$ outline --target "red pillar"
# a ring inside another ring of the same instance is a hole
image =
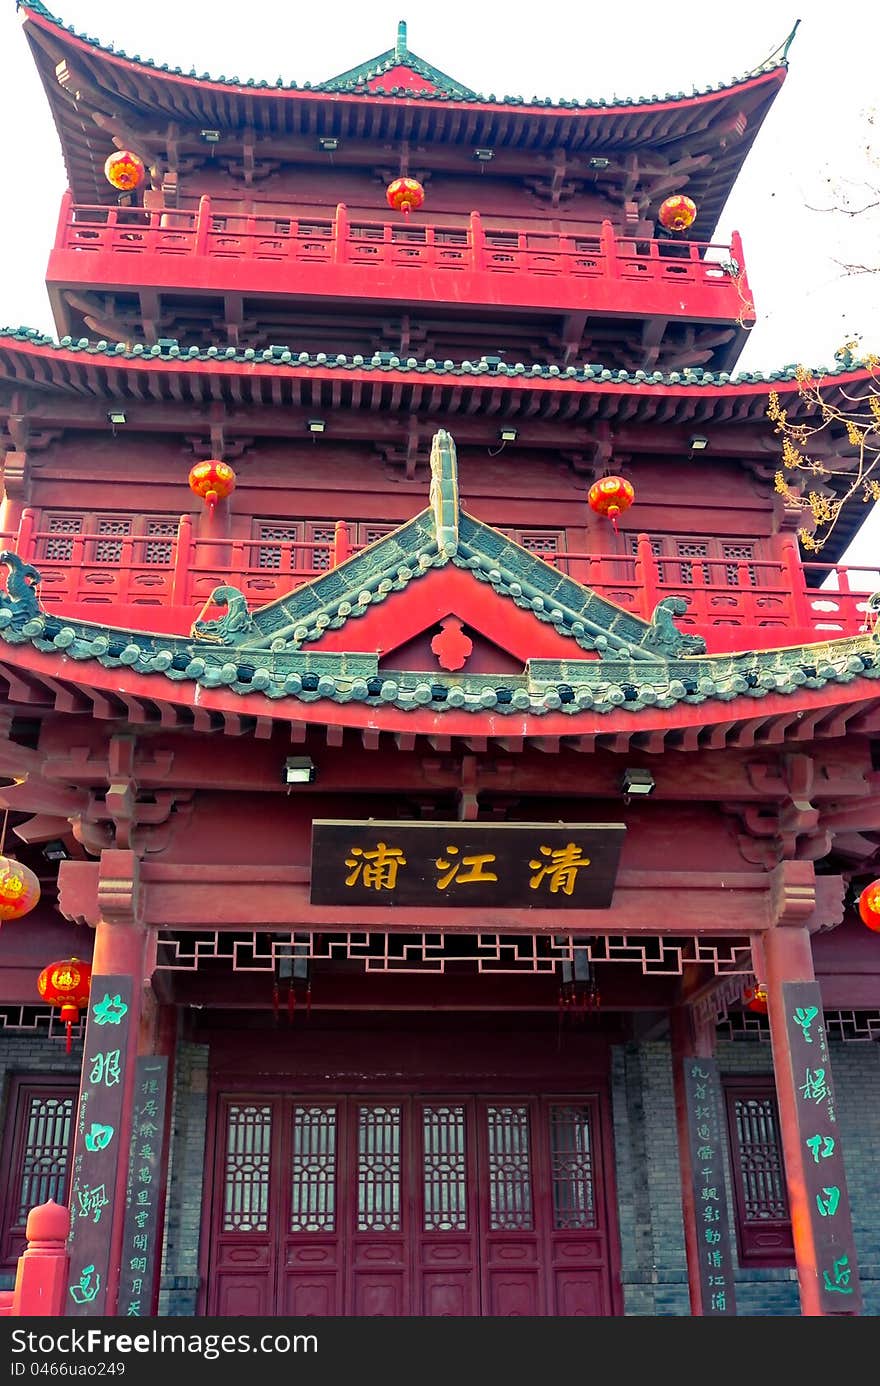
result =
[[[784,982],[811,982],[815,981],[810,934],[806,928],[778,925],[752,944],[757,968],[763,966],[759,979],[766,987],[775,1079],[801,1303],[803,1316],[823,1315],[818,1288],[818,1269],[808,1197],[804,1150],[800,1137],[798,1117],[798,1097],[794,1082],[782,990]]]

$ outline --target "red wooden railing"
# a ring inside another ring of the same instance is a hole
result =
[[[27,1247],[19,1258],[14,1290],[0,1292],[0,1316],[45,1317],[61,1317],[64,1312],[68,1281],[68,1257],[66,1244],[70,1229],[70,1214],[68,1208],[51,1201],[30,1209],[26,1224]]]
[[[35,511],[25,508],[17,532],[0,533],[0,547],[12,549],[41,572],[40,597],[46,609],[120,625],[156,625],[158,611],[175,612],[175,626],[158,616],[158,629],[183,629],[202,610],[214,587],[227,584],[238,587],[255,609],[343,562],[360,547],[351,543],[347,524],[338,521],[332,542],[202,537],[195,533],[191,516],[182,515],[175,535],[158,538],[85,533],[65,535],[38,529]],[[701,630],[731,628],[730,646],[754,639],[756,629],[765,645],[787,643],[786,632],[798,631],[794,640],[836,638],[866,629],[868,597],[880,587],[880,572],[863,567],[801,562],[794,543],[785,543],[783,560],[694,558],[657,556],[647,535],[640,535],[635,555],[572,551],[539,554],[545,561],[635,615],[648,619],[658,601],[667,596],[683,596],[689,605],[679,624]]]
[[[90,253],[110,251],[119,256],[208,257],[212,260],[412,268],[451,273],[466,271],[496,275],[524,275],[575,280],[604,279],[683,286],[695,283],[715,290],[736,317],[750,301],[739,234],[734,231],[730,244],[643,239],[616,235],[608,220],[593,234],[486,228],[477,211],[460,227],[426,223],[408,224],[351,217],[344,204],[338,204],[332,217],[252,216],[214,212],[209,196],[202,197],[197,210],[158,211],[133,207],[76,205],[66,193],[59,218],[55,249]]]

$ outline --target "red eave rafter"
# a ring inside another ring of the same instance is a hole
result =
[[[275,701],[255,692],[243,695],[224,689],[207,689],[192,682],[176,683],[156,675],[139,675],[126,668],[107,669],[92,660],[87,669],[67,656],[44,653],[29,646],[0,646],[0,677],[10,683],[9,703],[59,711],[71,710],[70,698],[83,695],[93,704],[95,716],[103,720],[169,721],[172,712],[177,725],[242,734],[241,721],[254,718],[265,736],[272,723],[289,726],[292,740],[302,740],[309,729],[341,728],[364,733],[364,745],[375,746],[377,733],[420,736],[436,741],[492,739],[510,750],[522,749],[526,741],[544,750],[559,751],[563,738],[570,749],[591,752],[597,743],[625,753],[631,748],[661,752],[666,744],[688,749],[777,744],[802,739],[802,722],[809,740],[844,736],[848,730],[873,728],[880,709],[880,691],[874,681],[857,677],[843,689],[835,684],[785,695],[769,693],[757,701],[744,695],[730,700],[630,712],[528,715],[398,708],[354,703]]]

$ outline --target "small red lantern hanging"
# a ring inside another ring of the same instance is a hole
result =
[[[859,898],[858,908],[861,919],[870,930],[880,933],[880,878],[871,883],[863,889]]]
[[[70,1054],[72,1026],[78,1021],[80,1011],[88,1005],[92,972],[91,964],[72,958],[52,963],[43,969],[37,980],[37,991],[42,1000],[53,1006],[61,1006],[60,1018],[66,1025],[67,1036],[66,1049]]]
[[[0,920],[18,919],[31,911],[39,901],[41,892],[39,881],[32,870],[13,858],[0,855]]]
[[[588,496],[588,502],[593,512],[611,520],[615,533],[618,533],[617,522],[618,518],[635,501],[635,492],[633,486],[626,479],[616,476],[602,477],[591,486]]]
[[[198,496],[205,501],[212,513],[219,500],[226,499],[234,489],[237,478],[232,467],[220,460],[211,460],[195,464],[192,468],[188,478],[190,489]]]
[[[386,200],[392,209],[402,212],[404,216],[408,216],[411,211],[417,210],[423,205],[425,198],[425,191],[421,183],[414,179],[407,177],[399,177],[391,182],[386,189]]]
[[[766,1015],[768,1011],[768,1001],[766,989],[759,985],[745,989],[743,996],[743,1002],[748,1010],[758,1014]]]
[[[110,155],[105,162],[104,169],[105,176],[112,186],[121,192],[132,192],[143,182],[145,175],[145,167],[143,161],[135,154],[128,150],[120,150]]]
[[[664,200],[659,209],[659,219],[661,223],[667,230],[680,233],[689,229],[697,216],[697,208],[695,203],[688,197],[684,195],[674,195]]]

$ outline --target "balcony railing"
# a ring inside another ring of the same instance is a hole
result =
[[[241,589],[253,609],[263,606],[343,562],[360,547],[350,543],[348,525],[337,521],[333,541],[203,538],[195,533],[190,515],[181,516],[176,534],[156,538],[84,533],[65,535],[38,529],[36,513],[27,508],[17,531],[0,534],[1,547],[12,549],[41,572],[40,598],[47,610],[110,624],[185,633],[216,587],[229,584]],[[880,586],[880,573],[853,566],[802,563],[792,542],[783,561],[664,557],[654,555],[649,537],[641,535],[634,556],[570,551],[539,554],[545,561],[636,616],[648,619],[663,597],[682,596],[688,604],[679,626],[705,634],[710,651],[761,648],[854,635],[868,628],[868,599]]]
[[[441,272],[441,280],[422,278],[426,298],[443,299],[443,278],[469,273],[490,278],[497,286],[483,298],[493,302],[501,293],[500,277],[521,276],[531,283],[530,300],[554,306],[566,286],[577,298],[590,297],[587,281],[593,281],[600,304],[622,312],[655,311],[642,294],[604,304],[600,285],[647,284],[667,293],[661,306],[673,316],[687,315],[699,308],[711,317],[732,318],[753,315],[738,232],[728,244],[643,239],[616,235],[611,223],[605,220],[595,234],[487,228],[476,211],[459,227],[352,218],[343,203],[328,217],[249,216],[215,212],[207,195],[196,210],[148,210],[137,207],[75,205],[67,194],[63,201],[49,279],[58,282],[145,282],[128,260],[146,267],[154,256],[162,259],[162,288],[179,284],[169,260],[199,258],[217,270],[220,289],[223,262],[237,261],[236,289],[256,291],[259,284],[272,293],[292,291],[284,278],[277,278],[278,267],[320,274],[293,284],[293,292],[327,293],[329,286],[318,267],[326,266],[343,293],[362,280],[350,272],[366,269]],[[113,254],[114,274],[97,256]],[[394,279],[384,282],[389,297],[397,296]],[[419,296],[416,276],[411,277],[408,290]],[[253,283],[240,280],[251,266]],[[77,252],[75,264],[62,252]],[[89,257],[95,257],[95,272],[89,270]]]

